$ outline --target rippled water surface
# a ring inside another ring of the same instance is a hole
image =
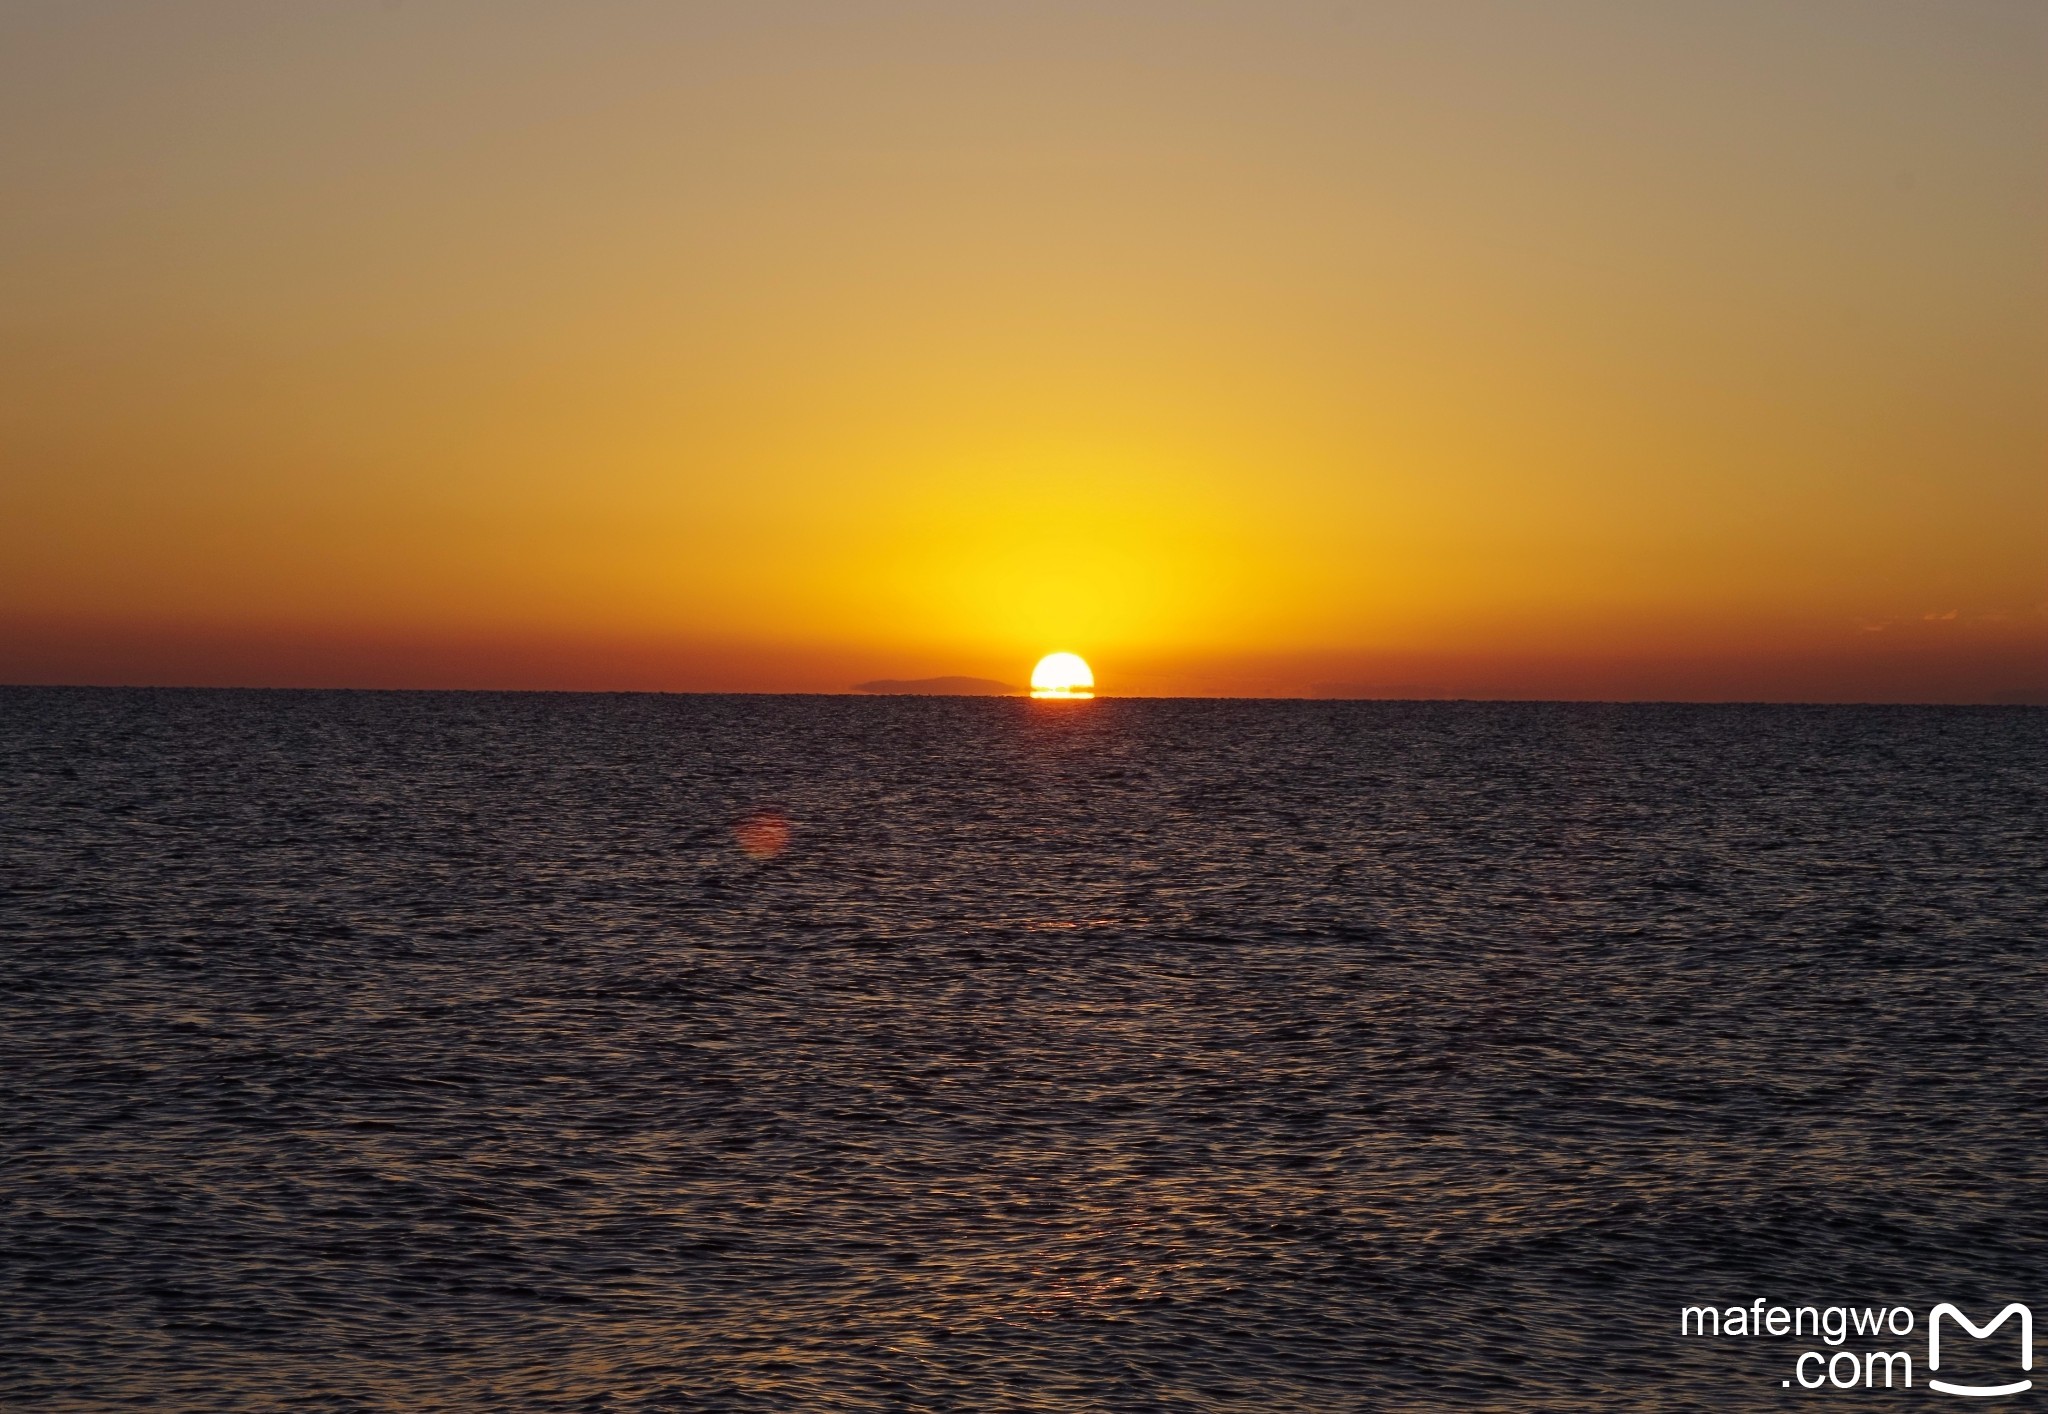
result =
[[[0,1402],[12,1407],[1182,1410],[1899,1407],[1893,1398],[1781,1389],[1806,1341],[1680,1338],[1682,1304],[2028,1302],[2048,1319],[2048,714],[2027,710],[69,691],[0,690]]]

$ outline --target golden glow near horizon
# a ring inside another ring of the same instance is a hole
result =
[[[1062,5],[498,3],[150,6],[0,5],[0,563],[0,680],[612,686],[840,691],[868,679],[973,676],[1001,682],[1057,640],[1112,656],[1118,692],[1935,697],[1982,700],[2048,679],[2048,7],[1973,0],[1721,5],[1328,3]]]
[[[1091,699],[1095,682],[1090,666],[1079,656],[1070,652],[1055,652],[1044,657],[1035,665],[1031,678],[1031,697],[1041,699]]]

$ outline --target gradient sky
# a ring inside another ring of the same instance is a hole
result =
[[[522,0],[140,4],[0,3],[0,681],[835,689],[863,679],[966,672],[1021,683],[1041,651],[1084,652],[1107,692],[1976,700],[2048,695],[2048,7],[2030,0],[1533,3],[526,3]]]

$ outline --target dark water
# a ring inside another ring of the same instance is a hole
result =
[[[1680,1338],[1682,1304],[1961,1304],[1980,1320],[2013,1299],[2048,1317],[2048,713],[1994,710],[138,692],[0,690],[0,1402],[10,1407],[1284,1410],[1893,1407],[1928,1395],[1783,1391],[1805,1339]],[[2004,1372],[2016,1351],[1963,1340],[1943,1370]],[[1925,1328],[1880,1346],[1925,1354]]]

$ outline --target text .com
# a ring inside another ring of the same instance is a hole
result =
[[[1829,1349],[1807,1349],[1796,1356],[1791,1377],[1780,1381],[1785,1388],[1836,1389],[1915,1388],[1915,1327],[1924,1329],[1926,1387],[1936,1392],[1980,1398],[2020,1394],[2032,1388],[2032,1314],[2027,1306],[2013,1301],[1981,1325],[1952,1302],[1933,1305],[1922,1326],[1907,1306],[1770,1306],[1760,1297],[1747,1306],[1688,1305],[1681,1310],[1681,1335],[1708,1337],[1788,1337],[1816,1339]],[[1988,1340],[2011,1320],[2016,1324],[2017,1350],[2001,1357],[2009,1372],[2022,1376],[1991,1382],[1941,1379],[1944,1333],[1948,1339],[1952,1371],[1959,1337]],[[1895,1347],[1846,1349],[1853,1341],[1858,1347]]]

